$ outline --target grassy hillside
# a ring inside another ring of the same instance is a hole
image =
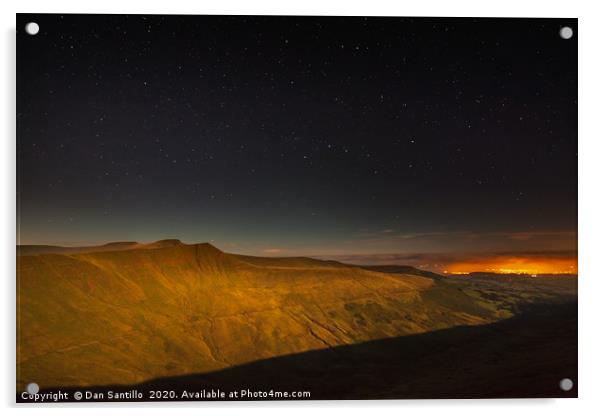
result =
[[[225,392],[240,391],[241,387],[268,392],[273,389],[288,392],[310,392],[310,399],[396,399],[578,397],[577,356],[577,304],[570,302],[552,307],[541,305],[534,306],[514,317],[484,325],[460,326],[418,334],[365,342],[276,357],[231,367],[218,371],[159,378],[133,385],[89,386],[85,389],[106,394],[108,390],[124,392],[135,390],[142,392],[172,390],[176,392],[218,389]],[[568,377],[577,383],[571,391],[564,391],[559,388],[558,381]],[[62,390],[74,392],[81,388],[75,387]],[[270,395],[256,400],[270,400]]]
[[[171,240],[151,246],[113,251],[93,251],[56,254],[22,255],[17,258],[18,286],[17,310],[18,339],[17,389],[34,380],[43,388],[54,386],[74,386],[140,383],[154,378],[211,372],[255,361],[284,355],[432,331],[462,325],[486,324],[512,315],[524,303],[543,299],[560,301],[575,294],[573,289],[563,287],[524,297],[520,294],[510,294],[502,299],[492,299],[489,291],[481,292],[462,280],[437,280],[417,275],[383,273],[337,263],[302,258],[280,259],[259,258],[227,254],[208,244],[187,245]]]

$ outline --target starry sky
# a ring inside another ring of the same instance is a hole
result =
[[[358,260],[367,263],[402,262],[430,264],[444,258],[501,256],[574,259],[576,255],[577,188],[577,21],[573,19],[484,19],[319,17],[38,15],[17,15],[17,147],[19,244],[91,245],[115,241],[150,241],[173,237],[189,243],[207,241],[226,251],[258,255],[310,255]],[[40,24],[40,32],[33,37],[22,30],[30,20]],[[561,39],[558,29],[568,25],[575,31],[573,39]]]

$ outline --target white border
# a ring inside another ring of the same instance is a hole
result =
[[[2,297],[3,308],[1,353],[3,374],[0,378],[0,403],[14,412],[15,292],[14,274],[15,264],[15,45],[15,12],[84,13],[222,14],[347,15],[543,17],[579,17],[579,270],[580,274],[579,399],[551,400],[468,400],[349,402],[196,403],[111,405],[110,410],[102,405],[88,405],[85,411],[95,414],[119,411],[116,407],[122,407],[124,412],[144,407],[144,413],[163,415],[167,406],[173,410],[197,414],[202,413],[244,412],[251,415],[320,413],[331,414],[339,409],[346,414],[365,414],[371,410],[394,414],[417,412],[429,415],[507,415],[511,413],[539,413],[547,415],[597,414],[602,407],[598,402],[600,383],[600,356],[602,352],[600,328],[602,285],[602,269],[600,265],[602,246],[601,162],[602,146],[600,99],[602,95],[600,77],[602,70],[600,48],[602,22],[599,1],[547,1],[507,0],[494,2],[469,0],[369,1],[343,0],[339,1],[311,0],[288,2],[282,0],[196,1],[171,0],[162,2],[113,0],[86,2],[74,0],[34,1],[0,2],[2,26],[1,56],[2,60],[0,127],[5,131],[0,150],[2,245],[0,257],[4,272],[1,276],[3,286]],[[81,405],[51,406],[44,408],[49,414],[82,413]],[[36,410],[27,406],[19,410],[28,413]]]

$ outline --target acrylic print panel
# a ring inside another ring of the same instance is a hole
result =
[[[84,15],[17,15],[18,232],[17,271],[17,401],[262,400],[577,397],[577,252],[576,248],[577,26],[576,19],[532,19]]]

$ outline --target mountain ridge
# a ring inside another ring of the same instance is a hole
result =
[[[42,386],[97,385],[119,383],[134,384],[153,378],[214,371],[262,359],[355,343],[421,333],[462,325],[481,325],[511,316],[525,296],[490,298],[461,281],[441,281],[419,275],[383,273],[341,263],[301,258],[260,258],[226,253],[208,243],[194,244],[169,244],[157,248],[56,254],[22,255],[17,258],[17,366],[18,388],[34,380]],[[543,296],[538,289],[533,296]]]
[[[47,245],[17,245],[17,256],[47,254],[61,254],[89,252],[113,251],[139,249],[151,249],[171,246],[183,244],[179,239],[165,239],[147,243],[141,243],[134,241],[121,241],[109,242],[101,245],[83,246],[69,246]]]

